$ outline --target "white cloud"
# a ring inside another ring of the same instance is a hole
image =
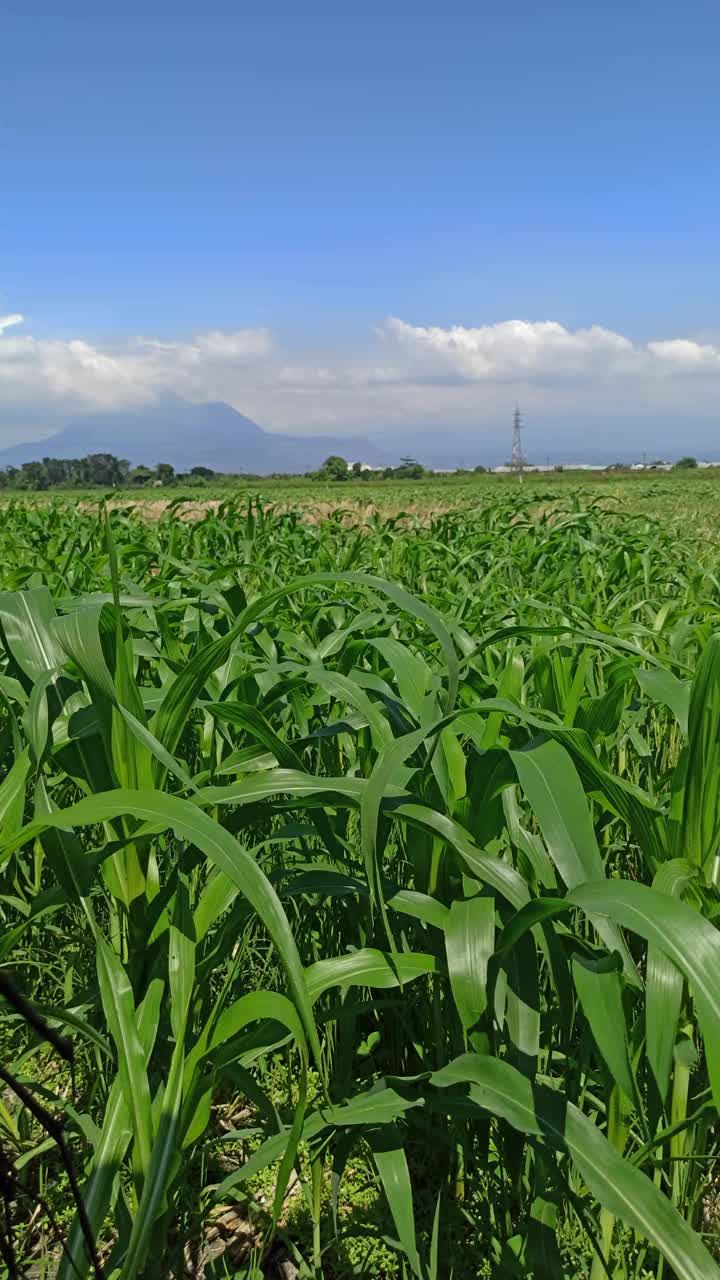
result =
[[[454,326],[449,328],[415,326],[391,316],[381,330],[385,338],[404,349],[416,370],[475,381],[567,382],[579,379],[664,375],[681,371],[720,371],[720,350],[714,346],[678,339],[637,344],[621,334],[599,326],[571,331],[556,321],[533,322],[514,320],[473,328]]]
[[[713,413],[720,387],[720,345],[678,337],[640,342],[601,326],[572,330],[555,321],[510,321],[478,326],[419,326],[394,317],[386,321],[361,351],[340,355],[330,349],[316,353],[279,348],[268,329],[212,330],[185,340],[167,340],[159,336],[136,336],[113,343],[38,338],[20,328],[22,315],[0,316],[0,445],[42,422],[47,431],[60,426],[76,412],[144,404],[170,393],[192,400],[225,400],[271,429],[364,432],[406,427],[451,430],[503,432],[516,395],[532,416],[579,422],[586,411],[624,415],[655,411]]]
[[[67,340],[37,339],[30,335],[13,333],[6,336],[4,330],[23,321],[19,315],[0,319],[0,385],[6,405],[51,405],[66,411],[71,407],[95,407],[110,408],[150,401],[170,392],[192,399],[221,398],[236,382],[244,369],[266,362],[272,348],[271,336],[266,329],[246,329],[233,332],[212,331],[185,342],[162,341],[154,338],[135,337],[115,348],[103,348],[80,339]]]
[[[648,343],[648,349],[653,356],[675,372],[684,370],[688,372],[703,371],[711,372],[720,370],[720,348],[710,344],[702,344],[684,339],[671,340],[652,342]]]

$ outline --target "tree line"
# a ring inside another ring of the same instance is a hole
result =
[[[308,478],[342,482],[350,480],[375,481],[380,478],[398,480],[415,480],[427,475],[432,476],[433,472],[411,457],[402,457],[398,467],[373,468],[365,467],[359,462],[349,463],[341,455],[330,455],[319,470],[308,474]],[[481,465],[473,467],[474,473],[484,473],[487,469]],[[457,468],[455,474],[463,474],[466,468]]]
[[[94,453],[78,459],[61,459],[49,457],[0,470],[0,489],[40,491],[56,488],[122,488],[182,485],[198,488],[213,479],[226,482],[268,479],[260,475],[218,473],[207,467],[195,466],[186,472],[176,472],[171,463],[161,462],[152,467],[144,466],[131,467],[129,462],[110,453]],[[359,462],[351,464],[337,454],[326,459],[318,470],[306,473],[308,479],[339,481],[356,480],[371,481],[381,479],[413,480],[432,474],[413,458],[402,458],[399,466],[364,470]],[[274,478],[293,478],[292,473],[274,473]],[[484,471],[485,467],[475,467],[475,471]]]
[[[129,462],[110,453],[95,453],[76,459],[60,459],[49,457],[0,470],[0,490],[41,491],[56,488],[122,488],[164,486],[201,487],[213,480],[229,485],[271,479],[301,479],[297,474],[276,472],[270,476],[247,473],[221,473],[204,466],[195,466],[186,472],[176,472],[171,463],[161,462],[152,467],[142,466],[131,467]],[[305,473],[305,479],[339,482],[356,481],[375,482],[379,480],[415,480],[435,474],[413,458],[404,456],[397,467],[364,468],[360,462],[350,463],[338,454],[327,457],[319,469]],[[673,464],[674,469],[698,468],[697,458],[685,456]],[[607,471],[629,471],[628,463],[618,463],[608,466]],[[649,470],[668,465],[661,462],[646,464]],[[487,469],[480,464],[472,469],[476,473],[483,473]],[[457,475],[470,474],[460,466],[453,474]],[[564,471],[559,464],[554,471]]]
[[[201,466],[193,467],[188,473],[176,473],[172,464],[160,462],[154,467],[140,466],[132,468],[129,462],[110,453],[96,453],[77,459],[61,459],[46,457],[39,461],[26,462],[19,467],[9,466],[0,471],[0,488],[9,489],[41,491],[53,488],[75,488],[98,487],[106,488],[159,485],[171,485],[177,482],[202,485],[216,474],[211,469]]]

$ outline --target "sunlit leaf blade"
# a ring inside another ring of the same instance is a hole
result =
[[[257,864],[238,841],[195,805],[178,797],[147,791],[117,791],[90,797],[25,829],[24,840],[49,827],[77,826],[111,820],[124,814],[173,829],[183,838],[194,844],[235,883],[257,912],[275,943],[304,1023],[309,1042],[319,1059],[320,1051],[311,1006],[297,949],[287,918],[276,893]],[[14,845],[24,842],[21,832],[14,839]]]
[[[487,1008],[487,974],[489,961],[494,949],[495,927],[495,905],[493,899],[479,896],[463,900],[456,900],[452,903],[445,929],[445,942],[450,982],[457,1009],[466,1034],[471,1034]]]
[[[689,906],[653,888],[627,881],[608,881],[580,886],[568,894],[568,900],[592,916],[602,913],[619,924],[645,938],[669,958],[689,983],[703,1031],[711,1083],[716,1104],[720,1103],[720,991],[716,977],[720,969],[720,932]]]
[[[595,1124],[563,1096],[541,1086],[534,1086],[506,1062],[479,1055],[465,1055],[432,1075],[432,1083],[439,1088],[467,1084],[470,1098],[480,1108],[502,1118],[520,1132],[535,1136],[560,1149],[567,1149],[587,1187],[600,1203],[654,1244],[670,1263],[680,1280],[717,1280],[720,1271],[698,1236],[648,1177],[619,1156]]]

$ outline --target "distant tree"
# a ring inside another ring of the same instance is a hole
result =
[[[23,464],[16,478],[16,484],[18,488],[33,490],[46,490],[49,486],[49,481],[46,469],[42,462],[32,461]]]
[[[564,464],[555,464],[553,468],[554,472],[559,473],[564,472]]]
[[[129,463],[120,460],[114,455],[110,453],[98,453],[89,455],[84,461],[87,475],[87,479],[90,484],[102,487],[116,487],[126,479],[129,471]]]
[[[193,466],[190,471],[190,475],[201,478],[205,480],[211,479],[215,474],[213,470],[204,466]]]
[[[473,469],[475,473],[486,473],[487,469],[484,465],[478,464]]]
[[[692,456],[684,456],[675,463],[675,469],[690,469],[698,467],[698,462],[696,458]]]
[[[73,487],[85,486],[91,483],[91,474],[87,458],[80,459],[71,459],[65,460],[65,468],[66,482],[68,486]]]
[[[425,473],[423,466],[413,458],[408,456],[401,458],[401,462],[400,466],[394,469],[394,478],[403,479],[420,479]]]
[[[330,455],[324,462],[318,474],[318,478],[336,481],[344,481],[348,479],[349,475],[348,465],[345,459],[338,455]]]
[[[357,478],[361,477],[363,472],[362,463],[356,460],[352,465],[353,476]]]
[[[135,486],[143,486],[148,484],[155,478],[155,474],[153,470],[145,466],[138,466],[131,471],[129,477],[130,483]]]
[[[155,470],[157,479],[164,485],[169,485],[173,483],[175,476],[175,472],[174,468],[170,463],[157,463]]]
[[[48,478],[48,484],[51,486],[60,486],[69,484],[71,475],[70,468],[71,464],[70,460],[64,459],[56,459],[49,457],[43,457],[42,462]]]

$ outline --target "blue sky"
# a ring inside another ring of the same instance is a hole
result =
[[[270,428],[379,434],[438,433],[498,448],[516,397],[527,408],[529,434],[541,452],[587,454],[587,433],[603,423],[608,448],[673,450],[681,418],[684,446],[712,452],[720,377],[719,203],[717,55],[720,15],[716,3],[525,3],[336,3],[111,2],[9,0],[2,13],[0,316],[24,318],[4,325],[0,339],[0,444],[61,425],[68,416],[171,394],[228,400]]]

